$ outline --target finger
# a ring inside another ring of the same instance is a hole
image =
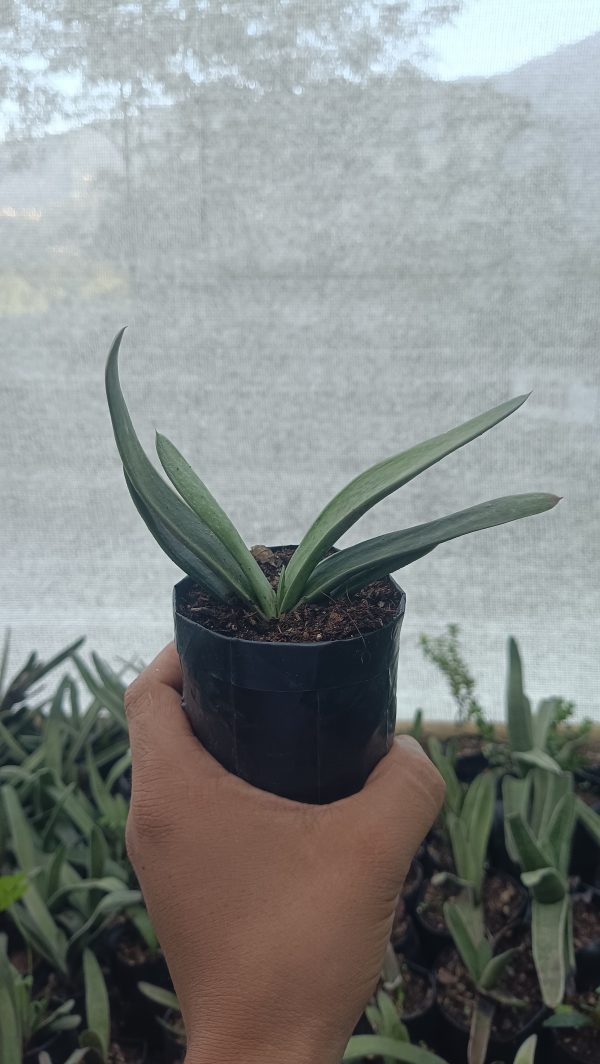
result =
[[[400,863],[414,854],[435,820],[443,804],[445,790],[443,780],[430,760],[416,741],[408,736],[395,739],[390,750],[374,769],[361,792],[349,800],[355,803],[355,811],[370,834],[379,840],[381,846],[388,846],[398,853]]]
[[[150,751],[154,758],[161,756],[186,755],[197,743],[181,702],[182,678],[179,659],[174,643],[169,643],[125,691],[125,708],[128,721],[133,762]]]

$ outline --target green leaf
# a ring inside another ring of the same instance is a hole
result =
[[[488,998],[478,995],[472,1012],[468,1048],[468,1064],[485,1064],[495,1009],[494,1003]]]
[[[479,983],[479,987],[483,990],[489,991],[494,989],[502,978],[510,962],[516,951],[515,949],[510,949],[491,958],[483,971]]]
[[[22,1059],[22,1048],[19,1023],[8,987],[0,980],[0,1064],[18,1064]]]
[[[250,598],[245,580],[236,562],[218,539],[163,480],[148,459],[137,437],[127,409],[121,389],[118,370],[118,354],[124,330],[120,330],[115,338],[108,357],[106,369],[106,391],[115,438],[127,479],[143,506],[141,514],[153,535],[164,529],[173,542],[181,544],[195,559],[195,572],[191,575],[220,599],[225,600],[233,594],[246,601]],[[145,518],[149,514],[150,524]]]
[[[529,766],[558,774],[561,770],[559,765],[551,756],[541,749],[534,748],[524,751],[513,751],[513,757],[515,761]]]
[[[340,537],[365,513],[381,500],[451,453],[482,434],[517,410],[528,397],[524,395],[503,403],[455,428],[376,464],[357,476],[330,501],[311,525],[289,563],[286,572],[286,590],[281,605],[282,611],[290,610],[303,598],[307,581],[316,566]]]
[[[464,798],[464,789],[458,779],[450,758],[444,752],[438,737],[431,736],[428,741],[428,752],[430,757],[443,779],[446,786],[445,807],[457,815],[460,814]]]
[[[481,923],[481,935],[474,934],[474,927],[464,907],[455,902],[446,902],[443,909],[445,920],[459,954],[473,981],[477,985],[481,975],[481,969],[479,951],[479,943],[484,940],[483,925]]]
[[[95,824],[90,839],[89,862],[89,874],[91,879],[100,879],[104,876],[105,869],[109,856],[108,846],[101,830],[98,825]]]
[[[495,807],[496,777],[492,772],[484,772],[475,778],[468,788],[464,801],[460,820],[464,823],[465,841],[469,850],[471,866],[471,881],[474,887],[477,901],[479,901],[483,884],[487,851]]]
[[[533,835],[528,825],[519,814],[513,814],[508,816],[507,820],[517,856],[518,862],[524,872],[529,872],[548,867],[551,863],[550,856],[542,849]]]
[[[544,1022],[543,1027],[560,1028],[576,1028],[589,1027],[593,1026],[593,1021],[590,1016],[587,1016],[570,1007],[561,1008]]]
[[[125,773],[132,763],[131,750],[127,749],[125,753],[115,763],[109,772],[106,777],[106,789],[110,792],[119,778]]]
[[[140,903],[142,899],[141,892],[133,890],[118,890],[114,889],[104,896],[86,921],[71,938],[68,945],[69,954],[76,953],[84,943],[90,941],[101,929],[115,912],[123,912],[131,905]]]
[[[4,911],[21,898],[27,889],[28,883],[26,876],[21,873],[0,876],[0,912]]]
[[[122,695],[117,693],[109,686],[98,681],[81,658],[75,653],[73,660],[86,686],[92,695],[99,701],[101,706],[107,709],[116,722],[126,731],[127,726]]]
[[[514,638],[510,637],[508,641],[509,662],[506,701],[508,740],[513,754],[518,752],[529,751],[533,748],[533,725],[530,704],[524,692],[523,684],[522,665],[518,646]]]
[[[570,900],[566,894],[563,899],[552,904],[545,904],[534,899],[532,903],[532,950],[537,974],[544,1003],[548,1008],[554,1008],[561,1003],[564,996],[567,964],[566,951],[566,932],[567,912]]]
[[[2,786],[2,796],[10,833],[11,843],[18,865],[23,872],[28,875],[34,871],[39,863],[37,857],[37,842],[25,814],[17,793],[9,783]]]
[[[514,1064],[534,1064],[537,1045],[537,1035],[531,1035],[522,1045],[519,1049],[515,1058]]]
[[[410,560],[440,544],[467,534],[540,513],[556,505],[559,497],[540,493],[532,493],[492,499],[436,520],[373,538],[338,552],[319,563],[304,586],[302,600],[313,601],[335,590],[338,594],[344,591],[349,583],[356,589],[395,571]],[[281,608],[286,609],[286,595]]]
[[[4,639],[2,649],[0,656],[0,707],[2,704],[2,700],[5,678],[6,678],[10,649],[11,630],[7,627],[5,631]]]
[[[534,899],[543,904],[551,904],[561,901],[568,891],[568,883],[566,877],[561,874],[553,867],[545,867],[522,873],[521,878],[524,885],[532,892]]]
[[[536,711],[532,718],[534,746],[540,750],[546,750],[548,735],[551,726],[554,720],[557,702],[556,698],[549,698],[540,702]]]
[[[104,1058],[107,1059],[110,1040],[110,1009],[107,988],[99,963],[91,950],[85,949],[83,953],[83,966],[86,1014],[88,1029],[98,1037]]]
[[[594,841],[600,848],[600,815],[578,797],[576,800],[576,812],[579,821]]]
[[[359,1035],[351,1038],[343,1057],[343,1062],[358,1061],[373,1057],[388,1057],[395,1061],[405,1062],[405,1064],[446,1064],[442,1059],[430,1051],[417,1046],[374,1035]]]
[[[547,837],[550,848],[554,856],[557,868],[566,878],[568,874],[576,816],[575,797],[573,792],[564,795],[562,799],[558,802],[549,820]]]
[[[273,588],[228,516],[208,489],[174,445],[164,436],[156,432],[156,447],[159,459],[168,477],[183,499],[217,537],[237,563],[253,593],[253,597],[263,614],[269,619],[276,615],[276,598]]]
[[[158,986],[144,982],[139,982],[137,985],[141,993],[150,1000],[166,1008],[179,1012],[181,1011],[177,997],[173,992]]]

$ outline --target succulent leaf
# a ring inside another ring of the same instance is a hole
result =
[[[137,437],[121,390],[118,368],[118,355],[124,329],[117,334],[110,351],[106,367],[106,392],[115,438],[125,472],[133,488],[142,501],[153,523],[160,530],[163,526],[173,539],[179,542],[209,570],[217,575],[229,588],[231,594],[245,601],[251,600],[246,582],[236,562],[218,539],[163,480],[147,457]]]
[[[310,527],[289,563],[287,571],[287,589],[282,604],[284,610],[293,608],[301,599],[309,576],[335,543],[358,519],[378,502],[451,453],[487,431],[514,412],[524,403],[528,396],[523,395],[503,403],[451,430],[419,444],[404,452],[383,460],[357,476],[329,502]]]
[[[564,895],[563,899],[552,904],[545,904],[534,899],[532,903],[532,950],[544,1004],[550,1008],[555,1008],[562,1000],[564,996],[567,964],[566,935],[567,912],[570,902],[568,895]]]
[[[506,699],[507,707],[507,726],[509,742],[512,752],[530,751],[533,747],[533,727],[530,703],[525,694],[523,686],[522,664],[518,646],[514,638],[510,637],[508,641],[509,667]]]
[[[436,520],[373,538],[339,551],[318,564],[303,589],[301,598],[312,602],[335,590],[338,596],[351,586],[355,590],[387,575],[406,563],[407,556],[411,561],[442,543],[477,531],[538,514],[555,506],[559,500],[557,496],[541,493],[531,493],[493,499]],[[282,604],[285,609],[293,578],[290,574],[295,554],[289,563],[287,575],[287,591]]]
[[[165,436],[157,432],[156,439],[157,453],[166,474],[183,499],[217,537],[238,564],[263,614],[267,617],[274,617],[276,610],[275,592],[262,570],[241,537],[233,523],[209,490],[178,450]]]

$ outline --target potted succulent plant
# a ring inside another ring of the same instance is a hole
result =
[[[389,576],[450,539],[548,510],[560,500],[554,495],[535,492],[490,500],[442,518],[373,538],[337,552],[333,546],[370,508],[434,464],[508,417],[524,403],[526,395],[511,399],[449,431],[380,462],[357,476],[326,505],[297,546],[249,549],[212,494],[166,437],[156,434],[158,458],[173,488],[159,475],[139,443],[122,394],[117,366],[122,329],[113,342],[106,366],[106,390],[115,437],[130,494],[139,513],[163,550],[188,576],[175,587],[174,604],[176,642],[183,670],[183,703],[197,737],[224,766],[256,785],[296,800],[323,803],[357,791],[392,742],[395,718],[398,647],[406,595]]]

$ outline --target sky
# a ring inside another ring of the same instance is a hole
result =
[[[428,38],[429,46],[438,54],[424,66],[430,74],[444,81],[466,76],[487,76],[513,69],[538,56],[554,52],[558,47],[575,42],[600,31],[600,0],[465,0],[465,7],[462,13],[454,19],[454,25],[442,27]]]
[[[429,60],[419,60],[419,65],[430,75],[442,81],[469,76],[488,76],[514,69],[535,57],[552,53],[561,46],[573,43],[600,31],[600,0],[464,0],[464,9],[450,25],[443,26],[428,36],[427,43],[433,54]],[[0,101],[0,141],[5,134],[8,117],[13,109]],[[76,88],[73,79],[57,78],[60,90],[68,93]],[[62,120],[51,124],[53,131],[63,128]]]

